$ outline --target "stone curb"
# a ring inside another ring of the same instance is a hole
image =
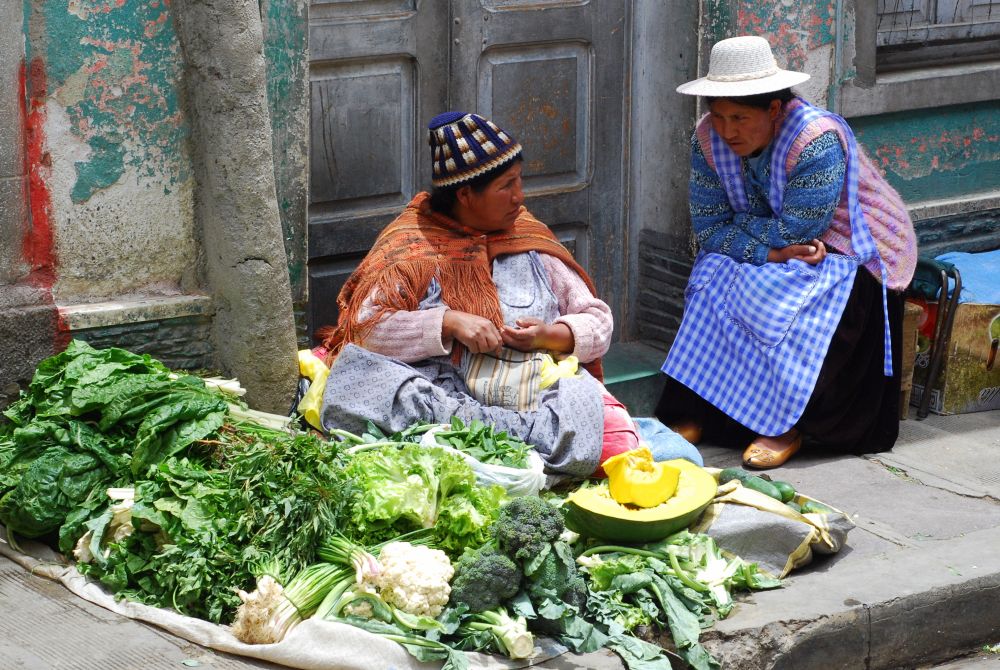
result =
[[[792,577],[785,589],[758,593],[739,603],[737,615],[721,622],[703,635],[703,643],[722,663],[725,670],[834,669],[895,670],[956,657],[1000,632],[1000,528],[973,532],[957,539],[928,542],[926,546],[825,566],[817,565],[812,572]]]

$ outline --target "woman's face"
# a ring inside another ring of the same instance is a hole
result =
[[[461,187],[457,193],[457,205],[454,213],[457,220],[465,226],[486,232],[492,232],[506,230],[513,226],[524,200],[521,175],[522,171],[522,161],[518,161],[488,184],[484,190],[476,192],[469,186]]]
[[[717,99],[710,104],[710,119],[714,130],[738,156],[744,157],[754,155],[764,149],[773,139],[776,120],[781,110],[781,102],[773,99],[767,110],[736,103],[727,99]]]

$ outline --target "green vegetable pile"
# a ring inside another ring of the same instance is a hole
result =
[[[98,350],[76,340],[62,353],[41,363],[26,393],[4,413],[8,421],[0,429],[0,520],[11,533],[55,541],[63,553],[87,557],[77,565],[118,595],[217,622],[230,620],[239,601],[233,588],[249,588],[262,561],[277,561],[293,572],[314,561],[318,541],[339,524],[353,489],[343,473],[337,446],[304,434],[295,435],[233,420],[228,413],[230,400],[195,377],[175,374],[156,360],[119,349]],[[122,514],[128,519],[128,533],[120,532]],[[116,500],[107,495],[108,488],[119,493]]]
[[[345,443],[264,426],[282,423],[233,404],[238,401],[195,376],[175,374],[153,358],[114,348],[99,350],[75,340],[63,353],[41,362],[26,393],[6,411],[0,430],[0,519],[10,534],[42,539],[77,557],[79,570],[102,582],[117,595],[216,622],[230,622],[240,601],[236,590],[248,590],[263,572],[292,576],[318,560],[317,549],[334,532],[368,544],[388,540],[415,528],[432,528],[438,546],[460,553],[464,547],[479,544],[505,496],[502,489],[476,487],[472,470],[458,455],[401,444],[348,456]]]
[[[684,530],[659,542],[636,546],[593,546],[582,552],[578,560],[587,576],[589,595],[587,606],[588,617],[611,628],[618,627],[628,631],[651,626],[661,631],[668,630],[680,656],[695,670],[715,670],[721,666],[698,642],[701,630],[712,626],[716,619],[728,617],[733,607],[731,591],[768,589],[780,586],[780,581],[760,573],[755,565],[738,558],[725,558],[712,538],[703,534],[694,534]]]
[[[28,537],[39,537],[57,530],[68,513],[102,485],[129,480],[132,476],[144,474],[150,466],[172,456],[221,427],[227,410],[227,400],[210,390],[195,376],[178,376],[148,355],[139,356],[120,349],[95,350],[84,342],[73,341],[63,353],[41,362],[26,393],[3,413],[10,422],[0,432],[0,519],[9,530]]]
[[[474,419],[468,427],[457,417],[453,417],[449,429],[435,433],[434,437],[438,443],[451,446],[472,456],[482,463],[495,464],[518,468],[525,468],[531,447],[516,437],[510,436],[505,432],[496,432],[493,427]]]
[[[111,541],[113,514],[106,496],[77,508],[68,518],[61,534],[60,549],[68,554],[76,539],[86,533],[93,561],[78,564],[80,571],[99,580],[117,595],[157,606],[168,606],[186,614],[216,622],[230,621],[240,601],[234,589],[250,589],[263,564],[278,565],[281,572],[292,573],[317,560],[317,549],[322,539],[341,524],[353,489],[338,462],[339,454],[327,443],[307,434],[292,435],[256,426],[226,424],[206,446],[212,450],[199,456],[168,459],[151,468],[146,479],[137,481],[130,519],[136,530],[119,541]]]
[[[719,667],[698,642],[700,631],[733,610],[732,590],[770,588],[779,584],[738,558],[724,557],[709,537],[684,531],[656,544],[606,547],[566,531],[558,496],[509,498],[500,486],[481,486],[462,452],[481,462],[525,468],[530,446],[477,420],[468,425],[456,418],[433,435],[440,447],[417,444],[433,425],[419,423],[390,436],[371,423],[361,436],[334,429],[331,440],[289,429],[287,419],[246,409],[229,386],[174,372],[152,358],[118,349],[98,350],[75,340],[64,352],[41,363],[27,391],[5,412],[0,427],[0,518],[13,545],[17,536],[39,538],[76,558],[78,569],[122,597],[232,626],[233,633],[247,643],[275,643],[307,616],[351,624],[397,642],[422,661],[444,661],[443,670],[463,670],[470,663],[462,650],[492,651],[517,659],[533,655],[535,633],[552,636],[577,653],[613,648],[632,670],[670,667],[664,649],[651,641],[668,631],[679,654],[696,670]]]

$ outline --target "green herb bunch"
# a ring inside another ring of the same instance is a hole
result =
[[[229,622],[240,602],[235,589],[250,590],[263,565],[282,576],[291,576],[316,560],[321,540],[341,526],[353,488],[344,476],[336,446],[308,434],[290,434],[260,427],[227,425],[205,444],[213,449],[205,458],[171,458],[151,469],[149,478],[135,484],[135,502],[130,513],[137,530],[120,541],[105,542],[112,516],[107,507],[80,511],[70,520],[61,549],[68,553],[70,540],[90,529],[93,561],[79,564],[81,571],[96,578],[120,596],[154,605],[171,607],[183,613],[216,622]]]

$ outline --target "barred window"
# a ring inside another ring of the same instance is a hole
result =
[[[997,58],[1000,54],[1000,0],[877,0],[878,21],[877,34],[877,70],[882,71],[908,69],[921,66],[964,63]]]

